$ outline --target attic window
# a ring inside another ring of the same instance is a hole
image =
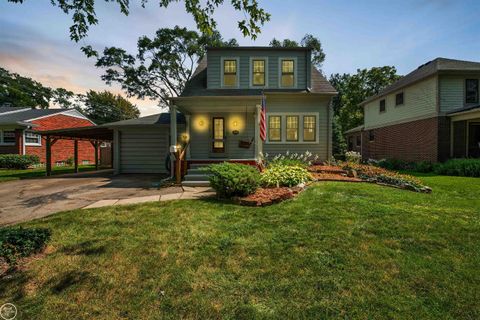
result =
[[[466,103],[478,103],[479,101],[479,80],[477,79],[466,79],[465,85],[466,93]]]
[[[383,100],[380,100],[379,106],[379,110],[381,113],[386,111],[386,103],[385,99],[381,99]]]
[[[294,85],[294,76],[295,78],[294,71],[294,60],[288,60],[284,59],[286,60],[281,60],[281,87],[293,87]]]
[[[233,87],[237,86],[237,60],[224,60],[223,71],[223,85],[227,87]]]
[[[396,106],[403,105],[404,103],[404,94],[402,91],[401,93],[397,93],[395,97],[396,105]]]

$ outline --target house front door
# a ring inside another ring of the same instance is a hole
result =
[[[213,117],[212,120],[213,125],[212,136],[212,153],[217,154],[221,154],[225,153],[225,144],[226,140],[225,133],[225,119],[222,117]]]

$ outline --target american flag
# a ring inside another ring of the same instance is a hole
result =
[[[260,124],[259,122],[260,130],[260,137],[262,141],[266,141],[266,98],[263,94],[262,99],[261,107]]]

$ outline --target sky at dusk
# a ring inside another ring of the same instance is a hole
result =
[[[256,41],[242,37],[235,22],[243,17],[229,5],[221,6],[215,15],[219,30],[225,39],[236,38],[241,45],[267,45],[272,38],[300,40],[307,32],[320,38],[326,55],[322,71],[328,76],[333,73],[353,73],[359,68],[389,65],[395,66],[400,74],[405,74],[422,64],[437,57],[442,57],[476,61],[480,61],[480,1],[421,0],[413,1],[322,1],[278,0],[260,1],[260,6],[272,15],[271,20],[262,28],[262,33]],[[107,46],[121,47],[135,54],[137,38],[143,35],[152,36],[157,29],[177,25],[194,28],[193,18],[185,13],[182,1],[167,8],[158,8],[158,0],[153,0],[144,8],[134,4],[141,1],[130,1],[133,5],[129,16],[121,15],[117,5],[98,0],[97,13],[100,23],[92,27],[87,38],[78,43],[70,41],[68,29],[71,24],[70,17],[51,5],[49,0],[27,0],[23,5],[10,3],[4,0],[0,4],[0,66],[17,73],[31,77],[47,86],[63,87],[78,93],[83,93],[88,90],[109,90],[121,94],[119,86],[108,86],[100,80],[101,70],[94,68],[94,60],[86,58],[80,50],[81,46],[88,44],[99,50]],[[160,112],[155,101],[131,99],[145,115]]]

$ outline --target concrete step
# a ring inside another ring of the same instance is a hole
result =
[[[188,174],[184,176],[184,181],[207,181],[209,180],[208,175],[202,174]]]
[[[197,175],[199,174],[208,175],[209,170],[197,169],[188,169],[187,172],[187,174],[192,174]]]
[[[188,181],[184,180],[183,182],[182,180],[182,186],[195,187],[206,187],[210,186],[210,185],[209,181]]]

